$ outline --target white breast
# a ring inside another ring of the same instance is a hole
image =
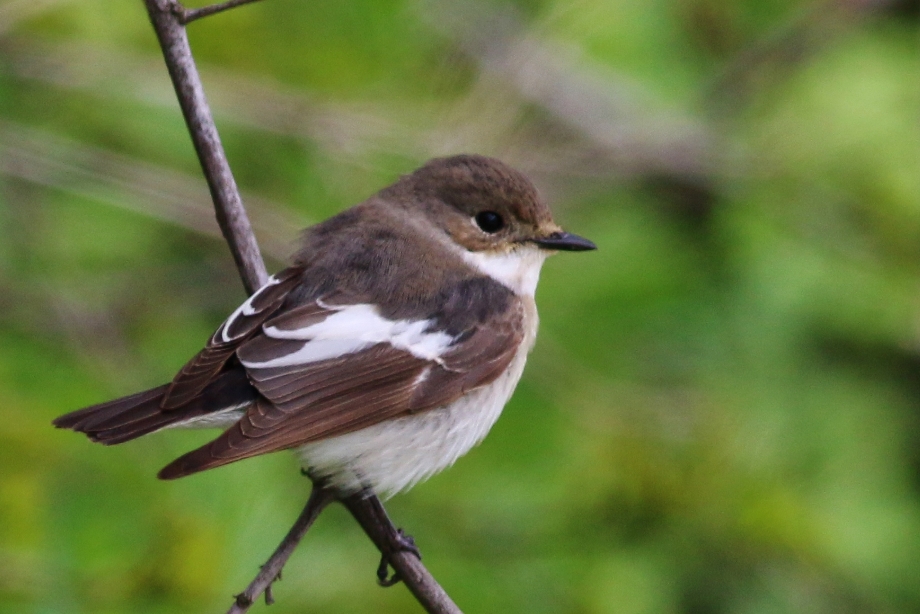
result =
[[[414,415],[388,421],[355,432],[302,446],[298,450],[304,464],[315,475],[327,477],[334,486],[346,492],[356,492],[368,487],[384,499],[404,490],[448,467],[483,439],[496,421],[519,381],[529,352],[534,342],[537,325],[536,307],[532,299],[523,296],[526,306],[526,336],[507,370],[493,382],[469,393],[448,406]]]
[[[460,248],[456,248],[462,258],[475,269],[509,288],[519,295],[530,297],[534,296],[541,268],[547,256],[547,252],[534,245],[523,245],[511,251],[495,253],[489,252],[473,252]]]

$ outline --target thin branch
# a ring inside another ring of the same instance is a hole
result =
[[[172,0],[143,0],[160,43],[171,79],[212,196],[219,225],[233,255],[247,291],[251,294],[265,283],[268,277],[258,246],[227,160],[203,90],[185,30],[174,10],[179,5]]]
[[[398,530],[392,524],[380,500],[375,496],[368,496],[364,493],[341,498],[341,501],[375,544],[390,565],[427,612],[445,614],[463,614],[460,609],[433,577],[416,554],[401,547]]]
[[[212,195],[219,224],[228,243],[248,292],[252,293],[267,281],[267,273],[214,124],[192,56],[185,30],[180,20],[181,6],[176,0],[144,0],[162,49],[175,90]],[[461,614],[459,610],[414,554],[406,552],[400,542],[400,534],[390,522],[379,499],[372,494],[346,497],[343,502],[422,606],[431,614]],[[313,492],[298,520],[260,573],[245,591],[239,595],[230,613],[245,612],[260,592],[265,592],[267,600],[271,602],[270,587],[299,541],[326,504],[337,496],[314,481]]]
[[[185,25],[195,20],[212,15],[243,5],[259,1],[260,0],[229,0],[226,2],[193,9],[186,9],[177,3],[176,8],[177,15],[181,24]]]
[[[259,596],[264,593],[266,597],[266,603],[270,605],[274,600],[271,594],[271,587],[273,582],[280,577],[282,568],[310,527],[325,507],[335,499],[334,494],[314,482],[310,496],[303,510],[293,526],[267,562],[262,567],[260,572],[245,590],[236,596],[234,605],[228,610],[228,614],[244,614]]]

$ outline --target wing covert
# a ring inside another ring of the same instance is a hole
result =
[[[304,270],[300,267],[290,267],[271,277],[267,283],[257,291],[223,322],[209,340],[205,347],[184,366],[173,379],[161,403],[161,408],[166,411],[180,408],[197,396],[218,376],[226,363],[242,343],[258,330],[260,325],[280,308],[288,294],[296,285],[300,275]]]

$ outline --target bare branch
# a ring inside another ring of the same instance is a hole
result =
[[[225,154],[205,96],[185,31],[175,11],[178,4],[172,0],[143,0],[163,51],[165,61],[214,202],[218,222],[232,253],[248,293],[252,293],[266,282],[268,277],[259,249]]]
[[[177,4],[177,14],[182,24],[187,24],[195,20],[222,12],[239,6],[259,1],[260,0],[229,0],[226,2],[194,9],[187,9]]]
[[[270,590],[273,582],[280,577],[281,570],[288,559],[307,531],[325,507],[335,499],[334,494],[314,483],[312,491],[304,509],[288,533],[256,577],[244,591],[236,596],[236,600],[233,606],[228,610],[228,614],[242,614],[246,611],[263,592],[266,596],[266,603],[271,604],[273,600]]]
[[[397,530],[390,521],[382,504],[376,496],[367,496],[364,492],[340,499],[341,501],[361,526],[418,601],[428,613],[449,614],[462,614],[462,612],[422,563],[419,557],[415,554],[400,547]]]

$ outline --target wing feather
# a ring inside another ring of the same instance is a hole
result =
[[[229,359],[233,356],[240,344],[253,335],[265,321],[279,309],[290,291],[296,286],[303,271],[301,267],[290,267],[273,276],[268,283],[255,293],[222,324],[212,336],[204,349],[191,359],[175,376],[161,402],[161,409],[168,411],[182,407],[200,394],[220,373]]]

